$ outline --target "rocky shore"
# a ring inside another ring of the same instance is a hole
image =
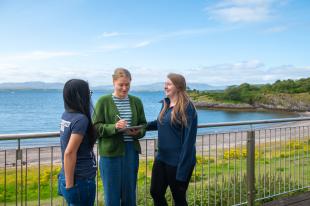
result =
[[[201,101],[197,101],[199,102],[194,102],[194,105],[198,108],[216,109],[231,110],[271,110],[276,111],[297,112],[306,112],[310,111],[310,105],[300,104],[289,104],[285,105],[281,104],[274,104],[256,103],[252,105],[251,104],[243,103],[234,104],[228,103],[213,103]]]
[[[249,104],[250,103],[226,103],[217,101],[211,98],[207,98],[210,100],[205,100],[203,97],[205,96],[193,96],[194,103],[197,108],[219,109],[248,110],[260,110],[258,109],[265,110],[281,111],[294,112],[305,112],[310,111],[310,96],[308,93],[294,94],[290,94],[280,93],[278,94],[265,94],[253,102]]]
[[[258,109],[252,105],[244,103],[240,104],[236,104],[220,103],[213,103],[201,101],[199,102],[194,102],[194,105],[198,108],[218,109],[234,109],[247,110]]]

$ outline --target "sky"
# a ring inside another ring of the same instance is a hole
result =
[[[93,86],[112,84],[112,73],[116,67],[125,67],[132,73],[133,79],[132,84],[139,85],[165,81],[167,73],[173,72],[183,74],[188,82],[203,83],[216,86],[249,83],[254,84],[271,83],[277,80],[306,78],[310,76],[310,0],[304,0],[152,0],[130,0],[124,1],[106,0],[0,0],[0,83],[9,82],[41,81],[48,82],[63,82],[72,78],[79,78],[87,80]]]

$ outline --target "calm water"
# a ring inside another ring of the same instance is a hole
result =
[[[63,111],[62,91],[52,90],[30,90],[28,91],[0,91],[0,134],[24,133],[43,132],[51,132],[59,130],[60,117]],[[198,110],[198,119],[199,123],[224,122],[269,119],[294,117],[299,116],[296,114],[289,113],[253,112],[227,111],[205,110]],[[161,103],[158,102],[165,96],[162,92],[132,92],[131,94],[135,95],[141,98],[143,102],[147,121],[154,120],[157,116],[161,107]],[[94,105],[99,97],[107,93],[99,91],[95,91],[92,97]],[[29,141],[25,141],[25,144],[34,144],[31,140]],[[4,144],[0,140],[0,150]],[[208,129],[214,131],[220,128]],[[43,140],[45,145],[49,140]]]

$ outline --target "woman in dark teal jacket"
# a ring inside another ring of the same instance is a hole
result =
[[[194,167],[196,162],[196,151],[195,146],[197,130],[197,115],[196,110],[186,93],[186,85],[185,78],[181,75],[172,73],[167,76],[168,77],[165,84],[165,92],[167,97],[163,101],[163,106],[161,111],[157,120],[148,123],[147,130],[158,130],[158,153],[153,164],[151,186],[151,193],[155,206],[163,206],[167,205],[165,197],[166,189],[169,186],[173,196],[174,200],[176,206],[180,206],[187,205],[186,198],[186,193],[192,173]]]
[[[104,190],[104,198],[106,206],[116,206],[121,205],[132,206],[136,206],[136,185],[139,162],[139,154],[141,151],[140,145],[138,139],[143,137],[145,134],[145,129],[129,129],[124,132],[120,132],[129,126],[145,125],[146,121],[143,106],[141,101],[139,98],[129,95],[128,94],[130,88],[131,78],[129,71],[123,68],[119,68],[114,71],[113,80],[114,90],[113,94],[107,95],[100,98],[97,103],[95,109],[95,116],[94,121],[99,137],[99,145],[100,161],[99,163],[101,178],[103,182]]]

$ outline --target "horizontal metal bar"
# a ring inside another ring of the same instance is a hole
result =
[[[297,189],[292,189],[288,191],[280,193],[279,193],[272,195],[268,196],[255,199],[256,202],[259,201],[273,198],[279,196],[284,195],[295,192],[303,190],[308,189],[310,188],[310,186],[304,186],[306,187],[302,187]]]
[[[262,124],[273,123],[289,122],[302,121],[310,121],[310,117],[305,117],[307,118],[302,117],[304,118],[289,118],[277,119],[263,120],[245,121],[227,122],[218,123],[214,123],[202,124],[198,125],[198,128],[218,127],[227,126],[231,126],[248,125]]]
[[[28,139],[41,138],[58,137],[59,137],[60,133],[61,132],[46,132],[44,133],[30,133],[12,134],[0,134],[0,140],[7,140],[24,139]]]
[[[304,117],[302,118],[290,118],[276,119],[264,120],[244,121],[229,122],[213,123],[201,124],[196,127],[200,128],[218,127],[229,126],[250,125],[260,124],[277,123],[285,122],[306,121],[310,121],[310,117]],[[31,133],[11,134],[0,134],[0,140],[6,140],[25,139],[46,138],[53,137],[59,137],[60,133],[58,132],[48,132],[44,133]],[[143,138],[146,139],[150,139],[148,138]],[[152,139],[154,138],[149,138]]]

